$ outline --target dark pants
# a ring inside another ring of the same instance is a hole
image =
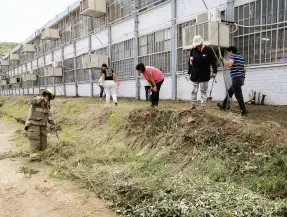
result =
[[[150,101],[150,94],[151,86],[145,86],[146,102],[147,100],[147,102]]]
[[[244,84],[245,77],[236,77],[236,78],[232,78],[232,85],[229,89],[228,91],[229,97],[232,97],[235,93],[235,96],[239,104],[241,112],[245,113],[246,111],[244,100],[242,92],[242,88],[241,88]],[[227,109],[226,108],[228,97],[226,97],[223,102],[223,106],[222,104],[223,109]]]
[[[159,98],[159,94],[162,83],[163,85],[164,80],[161,81],[157,83],[156,82],[157,92],[154,92],[152,88],[152,93],[151,97],[152,105],[154,106],[158,106]]]
[[[104,97],[103,96],[104,90],[104,88],[101,84],[100,87],[100,98]]]

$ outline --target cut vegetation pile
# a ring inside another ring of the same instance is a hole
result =
[[[225,113],[209,111],[203,122],[197,114],[193,115],[183,110],[187,106],[183,103],[176,106],[170,102],[165,102],[159,110],[150,110],[143,102],[123,101],[118,108],[103,108],[96,99],[79,99],[57,99],[53,104],[53,113],[56,122],[61,125],[60,143],[52,133],[49,137],[49,147],[44,156],[44,162],[54,167],[53,176],[78,181],[102,198],[113,201],[112,207],[122,216],[139,217],[216,216],[220,217],[233,216],[287,216],[287,155],[286,130],[276,121],[261,121],[252,118],[242,119],[231,114],[224,117]],[[26,118],[28,110],[26,97],[0,97],[3,105],[0,109],[1,113],[18,119]],[[23,141],[18,135],[16,142]],[[275,110],[267,105],[265,109]]]

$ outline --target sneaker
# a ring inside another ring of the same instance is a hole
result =
[[[247,116],[248,112],[246,111],[241,110],[240,112],[241,116]]]
[[[220,109],[221,110],[226,110],[221,103],[217,103],[217,105]]]

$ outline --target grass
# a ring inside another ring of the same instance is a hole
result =
[[[287,186],[286,180],[287,174],[286,160],[287,148],[285,131],[275,124],[267,125],[254,124],[250,122],[236,123],[218,116],[208,115],[206,121],[201,121],[197,115],[193,116],[194,120],[190,120],[190,115],[181,109],[186,104],[175,105],[169,102],[165,102],[165,108],[157,111],[148,109],[145,104],[127,100],[122,100],[119,109],[103,108],[99,101],[91,99],[80,98],[67,100],[59,99],[53,106],[53,112],[57,123],[61,124],[60,142],[53,136],[49,136],[49,146],[43,157],[45,163],[54,166],[53,177],[69,179],[79,182],[88,189],[96,193],[99,197],[112,201],[114,209],[122,216],[132,217],[189,216],[287,216],[287,210],[286,200]],[[16,97],[5,101],[0,111],[13,115],[14,110],[22,106],[26,99],[21,100]],[[17,143],[28,143],[20,132],[19,136],[24,140],[16,139]],[[22,114],[16,113],[17,117],[25,114],[22,110]]]
[[[31,169],[27,167],[24,166],[20,168],[19,173],[23,173],[23,174],[27,175],[27,174],[31,176],[32,175],[38,174],[40,171],[39,170]]]

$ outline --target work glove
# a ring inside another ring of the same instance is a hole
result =
[[[219,61],[222,62],[224,62],[224,58],[221,56],[220,58],[219,56]]]
[[[214,79],[215,79],[217,74],[216,73],[212,73],[211,78]]]

